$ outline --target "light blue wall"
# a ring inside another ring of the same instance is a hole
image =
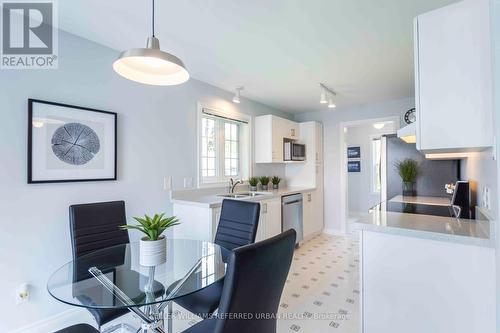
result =
[[[77,203],[124,199],[127,204],[127,216],[135,216],[150,212],[171,212],[169,193],[163,190],[163,176],[173,176],[173,188],[182,188],[184,176],[196,179],[197,152],[196,129],[197,103],[224,110],[234,110],[253,115],[270,114],[287,115],[267,106],[245,99],[237,106],[231,102],[233,94],[196,80],[175,87],[157,87],[141,85],[121,78],[112,71],[112,64],[118,53],[98,44],[61,32],[59,43],[59,70],[0,71],[0,267],[0,332],[4,332],[36,321],[69,308],[51,298],[46,291],[46,283],[50,273],[71,259],[68,219],[68,205]],[[68,184],[26,185],[27,155],[27,98],[35,98],[118,112],[118,181]],[[30,302],[17,307],[14,303],[14,289],[23,281],[33,286]],[[264,173],[266,168],[256,167],[256,173]],[[285,171],[274,168],[273,172]]]

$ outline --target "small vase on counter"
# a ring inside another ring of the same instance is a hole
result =
[[[410,196],[412,197],[416,196],[415,184],[417,184],[413,182],[403,182],[403,196]]]
[[[273,188],[274,190],[278,190],[279,188],[279,183],[281,182],[281,178],[277,176],[273,176],[271,180],[272,184],[273,184]]]
[[[261,185],[263,191],[267,191],[268,189],[268,185],[270,181],[270,178],[266,176],[263,176],[259,178]]]
[[[257,186],[259,182],[259,179],[256,177],[252,177],[248,180],[249,183],[249,187],[250,191],[254,191],[253,192],[257,191]]]

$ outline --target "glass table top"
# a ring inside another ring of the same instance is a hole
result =
[[[93,252],[80,257],[64,265],[51,275],[47,285],[48,292],[55,298],[60,301],[71,305],[90,308],[114,308],[137,307],[165,302],[200,290],[218,281],[224,277],[226,268],[225,261],[228,251],[213,243],[193,240],[167,239],[166,261],[156,266],[147,267],[139,265],[139,243],[132,243],[115,246]]]

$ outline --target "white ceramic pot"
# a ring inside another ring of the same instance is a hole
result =
[[[150,240],[146,237],[141,238],[140,243],[140,250],[139,248],[140,256],[140,265],[145,266],[156,266],[161,264],[166,261],[166,240],[165,236],[160,236],[159,240],[153,241]]]

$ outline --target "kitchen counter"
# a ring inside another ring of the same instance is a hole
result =
[[[362,230],[435,240],[487,247],[494,247],[494,232],[493,223],[485,218],[482,220],[457,219],[452,217],[447,217],[393,212],[380,209],[371,212],[355,221],[350,223],[351,230]],[[477,216],[483,216],[479,210]]]
[[[407,203],[422,204],[431,205],[446,206],[450,206],[451,204],[451,199],[448,197],[442,197],[420,196],[407,196],[397,195],[388,201],[395,202]]]
[[[192,205],[211,208],[221,207],[223,199],[231,199],[219,196],[222,194],[228,194],[227,189],[218,188],[214,189],[211,189],[196,189],[173,191],[171,195],[171,202],[175,204],[179,204]],[[317,188],[305,187],[285,187],[277,190],[267,191],[257,191],[257,193],[262,193],[263,195],[245,198],[239,198],[236,200],[257,201],[264,200],[300,193],[305,193],[314,191]],[[248,190],[238,189],[234,194],[248,192]]]

